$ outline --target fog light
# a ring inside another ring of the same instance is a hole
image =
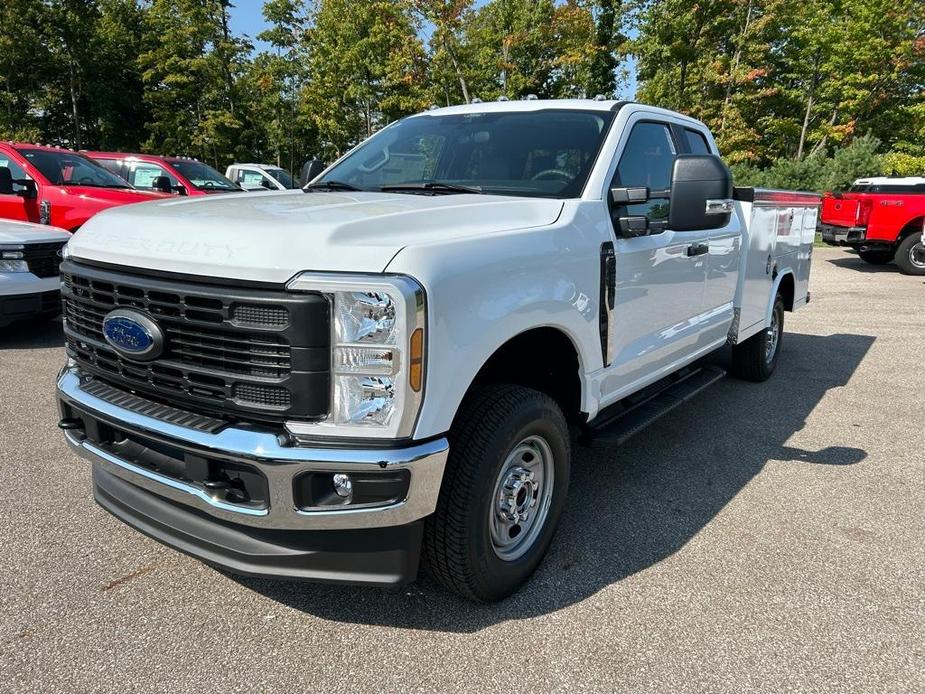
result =
[[[334,489],[336,494],[341,497],[346,498],[351,496],[353,489],[353,484],[348,474],[335,474],[332,479]]]

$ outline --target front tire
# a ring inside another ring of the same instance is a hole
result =
[[[925,244],[922,232],[917,232],[907,236],[899,245],[896,251],[895,262],[903,274],[915,276],[925,276]]]
[[[775,298],[771,319],[771,324],[764,330],[732,348],[732,374],[739,378],[755,382],[762,382],[768,379],[773,374],[779,357],[784,327],[784,306],[782,297],[779,292]]]
[[[449,434],[450,453],[435,513],[426,522],[423,548],[425,565],[432,576],[446,588],[475,601],[494,602],[510,595],[531,576],[548,550],[566,499],[570,468],[570,447],[567,423],[558,405],[547,395],[524,387],[508,385],[492,385],[478,388],[464,403]]]

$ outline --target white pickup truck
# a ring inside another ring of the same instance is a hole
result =
[[[174,199],[108,210],[92,218],[72,239],[61,271],[68,361],[57,382],[62,428],[75,451],[92,461],[95,498],[106,510],[157,540],[237,574],[394,586],[415,579],[420,560],[441,584],[471,599],[490,601],[509,595],[531,575],[547,550],[566,501],[573,444],[616,444],[721,377],[721,369],[701,366],[704,356],[731,342],[733,373],[756,382],[770,377],[779,359],[785,313],[805,304],[819,197],[809,194],[734,188],[711,135],[702,123],[674,112],[632,103],[587,100],[525,101],[440,108],[393,123],[333,164],[303,190],[221,199]]]
[[[0,219],[0,328],[6,328],[17,321],[47,319],[60,313],[61,302],[58,274],[61,250],[71,237],[71,233],[56,227],[26,222]]]

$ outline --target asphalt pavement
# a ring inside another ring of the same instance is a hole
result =
[[[425,577],[399,592],[232,578],[142,536],[105,513],[92,502],[89,465],[69,452],[58,430],[53,382],[64,359],[59,323],[20,325],[0,334],[0,692],[213,692],[424,691],[925,692],[925,279],[902,276],[894,266],[868,266],[848,251],[816,248],[809,307],[788,315],[778,373],[765,385],[725,379],[616,450],[577,450],[568,505],[550,553],[534,578],[516,596],[498,605],[473,605],[447,594]]]

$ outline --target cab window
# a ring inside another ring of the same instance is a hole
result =
[[[138,161],[126,161],[128,179],[135,187],[148,190],[153,190],[155,179],[165,175],[170,181],[171,186],[176,187],[179,183],[178,179],[161,166],[150,162]]]
[[[10,170],[13,181],[13,190],[15,194],[21,191],[26,187],[16,181],[30,178],[18,164],[7,156],[0,155],[0,167],[5,167]]]
[[[690,154],[699,154],[697,155],[711,154],[709,146],[703,134],[695,130],[685,128],[684,132]]]
[[[677,151],[668,124],[647,121],[636,123],[633,127],[622,153],[612,183],[613,187],[645,187],[649,189],[650,199],[645,203],[621,206],[614,209],[614,217],[627,216],[646,216],[651,224],[664,224],[667,220],[672,170]]]

